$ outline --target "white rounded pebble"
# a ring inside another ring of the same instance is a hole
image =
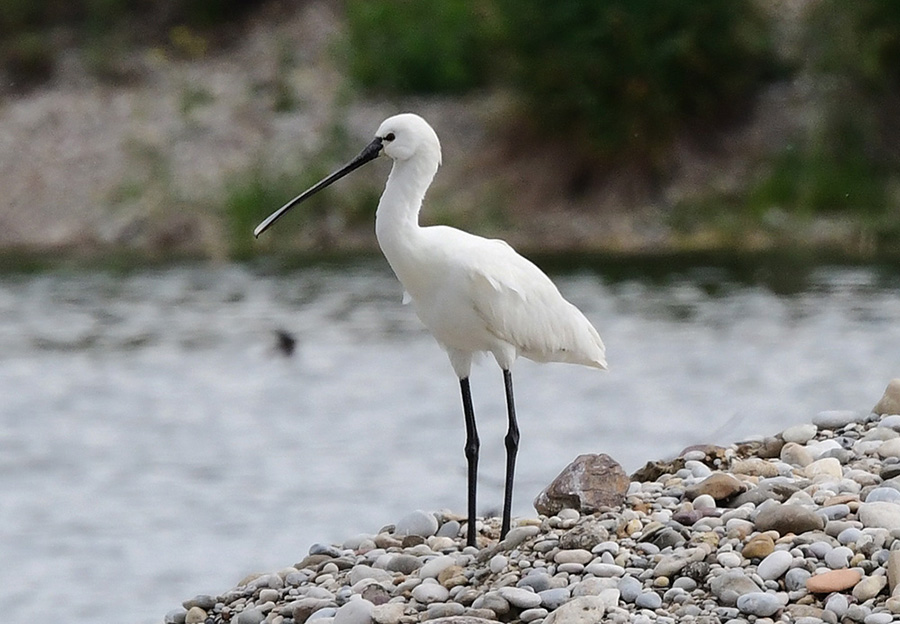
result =
[[[506,600],[512,605],[518,608],[523,609],[535,608],[541,605],[542,601],[541,597],[537,594],[527,589],[515,587],[501,587],[499,591],[500,596]]]
[[[374,605],[369,601],[357,596],[352,596],[350,600],[337,609],[334,618],[334,624],[370,624],[372,612]]]
[[[426,562],[419,570],[419,577],[423,579],[430,578],[435,578],[445,569],[456,563],[456,558],[450,555],[441,555]]]
[[[869,503],[874,502],[887,502],[900,503],[900,491],[892,487],[878,487],[871,490],[865,498],[865,502]]]
[[[557,564],[578,563],[583,565],[589,563],[594,559],[594,555],[589,551],[581,549],[575,549],[571,550],[561,550],[555,555],[554,560]]]
[[[430,604],[434,602],[445,602],[449,597],[449,590],[436,582],[423,582],[414,588],[411,593],[413,598],[418,602],[422,604]]]
[[[858,511],[858,518],[866,528],[883,528],[891,531],[896,529],[900,531],[900,504],[891,502],[867,502],[860,505]]]
[[[537,535],[540,531],[540,527],[532,525],[525,525],[527,526],[512,527],[503,541],[504,549],[513,549],[526,540]]]
[[[846,546],[839,546],[834,548],[825,554],[824,559],[827,566],[832,569],[839,569],[848,567],[849,563],[849,559],[853,556],[853,551]],[[898,511],[900,511],[900,507],[898,507]]]
[[[842,427],[852,422],[859,422],[866,416],[862,413],[848,410],[830,410],[817,413],[812,420],[813,424],[820,428],[827,429],[833,429]]]
[[[489,563],[489,567],[492,573],[498,574],[504,570],[508,564],[508,558],[503,555],[499,554],[491,558]]]
[[[544,618],[549,614],[547,609],[538,607],[538,608],[527,609],[521,612],[519,616],[520,621],[527,623]]]
[[[783,431],[782,436],[785,442],[791,442],[799,444],[805,444],[815,436],[818,428],[815,424],[809,423],[805,424],[800,424],[789,427]]]
[[[776,580],[786,573],[790,567],[793,560],[791,553],[785,550],[775,550],[763,559],[759,564],[757,568],[757,574],[764,580]]]
[[[900,457],[900,438],[896,438],[884,441],[877,449],[877,454],[883,458],[896,458]]]
[[[578,520],[581,516],[580,512],[574,509],[566,508],[561,510],[556,514],[559,519],[564,520]]]
[[[823,476],[830,477],[837,479],[841,479],[842,475],[842,468],[839,460],[833,457],[824,457],[813,462],[804,468],[804,472],[806,476],[812,479]]]
[[[588,564],[585,569],[586,572],[600,578],[619,577],[625,573],[625,569],[621,566],[614,564],[609,564],[600,562]]]
[[[833,593],[827,598],[825,605],[825,610],[831,611],[839,618],[844,617],[849,607],[849,603],[846,595],[839,593]]]
[[[437,518],[432,514],[421,510],[417,510],[410,513],[398,520],[395,526],[395,534],[400,536],[411,535],[417,535],[423,537],[429,537],[435,534],[439,528]]]
[[[711,495],[707,494],[702,494],[696,497],[693,501],[693,505],[694,509],[716,509],[716,501]]]
[[[717,554],[716,559],[720,565],[726,568],[733,568],[740,567],[743,561],[742,556],[738,553],[731,551],[725,551]]]
[[[779,597],[773,594],[762,592],[751,592],[742,595],[737,598],[736,607],[743,613],[760,617],[767,617],[776,613],[783,605]]]

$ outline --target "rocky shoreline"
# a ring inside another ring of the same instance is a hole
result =
[[[900,619],[900,379],[894,379],[871,413],[836,411],[819,413],[810,424],[793,426],[775,436],[733,445],[689,448],[674,460],[650,463],[623,483],[619,504],[592,508],[579,497],[579,509],[563,508],[550,515],[520,519],[504,540],[498,542],[499,519],[489,517],[478,522],[478,547],[465,547],[466,526],[461,515],[416,511],[374,534],[355,536],[338,545],[314,544],[305,559],[280,571],[249,576],[220,596],[198,595],[165,615],[166,624],[235,623],[240,624],[410,624],[427,620],[447,624],[481,624],[494,621],[542,624],[639,623],[839,623],[886,624]],[[622,478],[615,473],[608,483],[613,491]]]

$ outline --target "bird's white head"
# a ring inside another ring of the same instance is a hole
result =
[[[428,123],[418,115],[406,113],[390,117],[381,124],[374,139],[351,161],[290,201],[266,218],[254,231],[254,235],[258,236],[289,210],[300,203],[366,163],[376,159],[383,152],[397,164],[412,161],[420,179],[425,181],[422,194],[441,163],[441,149],[437,135]]]
[[[437,135],[430,125],[420,116],[410,113],[403,113],[391,117],[382,122],[376,133],[376,137],[382,141],[383,153],[395,161],[405,161],[416,155],[422,155],[441,164],[441,147]]]

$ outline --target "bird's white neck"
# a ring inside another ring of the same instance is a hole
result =
[[[394,265],[396,252],[408,248],[419,229],[418,216],[425,194],[438,168],[438,161],[422,154],[408,159],[395,161],[378,205],[376,216],[376,235],[380,246],[391,264]]]

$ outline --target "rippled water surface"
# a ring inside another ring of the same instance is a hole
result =
[[[465,510],[464,432],[457,383],[445,356],[400,299],[401,289],[380,259],[357,264],[276,272],[238,266],[170,268],[128,273],[64,272],[0,277],[0,592],[4,622],[161,622],[164,613],[197,593],[221,593],[249,572],[278,570],[301,559],[314,541],[339,541],[361,532],[373,532],[414,508]],[[586,270],[555,277],[560,289],[594,321],[607,343],[610,372],[519,361],[514,372],[522,433],[515,513],[534,514],[530,501],[576,454],[606,451],[630,470],[694,444],[775,433],[824,409],[870,409],[891,377],[900,376],[900,294],[897,274],[877,269],[824,267],[795,278],[787,269],[768,285],[720,269],[700,267],[676,272],[614,277]],[[496,510],[502,499],[504,408],[501,375],[487,359],[473,373],[472,384],[482,443],[480,511]],[[298,340],[293,358],[276,352],[274,330],[290,331]]]

